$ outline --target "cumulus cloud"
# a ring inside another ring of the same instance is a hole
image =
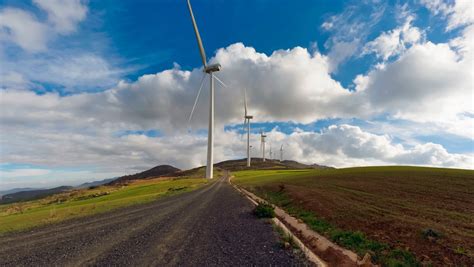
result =
[[[247,88],[250,112],[259,122],[288,121],[307,123],[326,118],[371,118],[382,114],[421,123],[429,122],[455,134],[473,138],[472,77],[470,71],[472,64],[472,27],[466,27],[461,35],[447,43],[436,44],[424,41],[410,32],[410,24],[399,29],[399,41],[409,43],[393,62],[384,62],[383,67],[375,68],[366,74],[358,75],[354,82],[356,90],[352,93],[331,77],[331,59],[317,51],[311,52],[301,47],[276,51],[268,55],[239,43],[218,50],[211,63],[220,62],[224,68],[216,74],[230,86],[216,88],[216,161],[244,156],[244,144],[237,133],[222,130],[224,125],[242,122],[243,111],[242,88]],[[141,76],[136,81],[122,82],[105,91],[61,96],[55,93],[38,94],[21,88],[25,82],[21,75],[11,72],[5,75],[12,85],[3,84],[0,93],[0,118],[1,132],[0,145],[3,161],[13,163],[26,163],[54,168],[65,166],[101,166],[97,173],[136,172],[160,163],[167,163],[186,168],[205,164],[206,136],[197,131],[187,133],[187,117],[191,109],[203,73],[201,69],[183,70],[177,65],[172,68],[155,74]],[[297,131],[288,135],[275,130],[268,134],[275,150],[278,144],[285,144],[285,157],[311,163],[315,162],[339,167],[380,164],[410,164],[473,168],[472,155],[450,153],[441,145],[429,143],[396,144],[389,135],[372,133],[350,125],[334,125],[320,133]],[[46,67],[63,80],[69,80],[74,84],[87,79],[71,73],[82,73],[85,65],[94,64],[93,72],[110,72],[108,65],[90,55],[72,60],[70,69],[53,65]],[[206,83],[191,126],[195,130],[207,129],[208,86]],[[123,131],[156,129],[164,134],[157,137],[151,137],[139,134],[119,135]],[[258,135],[252,135],[254,156],[258,155]]]
[[[243,109],[243,87],[247,88],[250,110],[258,121],[294,121],[309,123],[319,118],[351,116],[353,114],[362,114],[364,106],[337,82],[330,77],[326,59],[318,53],[310,54],[306,49],[298,47],[290,50],[279,50],[268,56],[242,44],[238,43],[219,50],[211,62],[221,62],[223,70],[216,74],[228,84],[228,88],[216,86],[216,121],[218,125],[241,122]],[[199,68],[187,72],[176,67],[156,74],[144,75],[134,82],[121,82],[114,88],[94,94],[79,94],[63,97],[53,93],[38,95],[31,92],[17,92],[10,90],[2,92],[4,110],[3,117],[10,120],[21,120],[29,117],[32,112],[39,118],[58,120],[69,117],[78,112],[82,113],[84,118],[90,118],[92,123],[99,125],[106,123],[117,125],[126,122],[129,127],[143,129],[156,128],[169,132],[187,129],[187,116],[191,109],[203,73]],[[206,83],[192,123],[193,128],[205,128],[207,117],[208,86]],[[24,117],[15,112],[9,115],[9,111],[20,110]]]
[[[448,22],[446,28],[447,31],[452,30],[456,28],[474,23],[474,2],[470,0],[457,0],[453,1],[437,0],[421,0],[421,3],[427,7],[434,15],[440,15],[446,18]]]
[[[428,42],[412,46],[396,61],[382,69],[373,70],[364,78],[359,77],[359,82],[365,89],[360,95],[367,98],[374,109],[387,112],[396,118],[401,118],[421,122],[428,121],[438,123],[452,122],[460,119],[470,121],[471,126],[464,130],[472,136],[472,119],[469,114],[473,114],[472,87],[473,83],[472,66],[472,56],[461,57],[446,44],[435,44]]]
[[[17,8],[7,7],[0,9],[0,41],[8,43],[12,43],[17,45],[26,51],[35,53],[47,50],[47,43],[50,38],[56,34],[68,34],[75,31],[77,24],[85,18],[87,11],[86,5],[79,0],[35,0],[34,3],[47,12],[50,23],[38,20],[37,17],[30,12]]]
[[[8,141],[2,140],[1,146],[7,150],[2,160],[12,163],[25,163],[52,168],[62,168],[82,166],[95,166],[95,173],[134,173],[159,164],[170,164],[183,168],[190,168],[205,164],[207,141],[206,136],[189,133],[177,133],[170,135],[151,137],[142,134],[116,135],[106,126],[94,130],[86,129],[79,133],[77,129],[64,128],[59,131],[52,131],[49,126],[45,127],[39,126],[35,132],[27,131],[28,127],[5,128],[5,134],[12,135]],[[344,124],[331,126],[319,133],[299,130],[287,135],[275,129],[268,133],[267,153],[272,146],[275,158],[279,157],[278,148],[283,145],[285,159],[295,159],[302,162],[323,164],[340,167],[367,165],[375,165],[400,164],[473,168],[473,156],[449,153],[440,145],[429,143],[408,147],[396,143],[387,135],[379,135],[364,131],[356,126]],[[236,131],[225,131],[221,128],[216,128],[215,157],[216,162],[229,159],[243,158],[245,154],[245,141]],[[261,157],[259,134],[251,134],[252,157]],[[11,173],[3,172],[1,176],[7,178],[12,177]],[[18,176],[28,175],[27,172],[19,171]],[[18,146],[27,142],[28,146]]]
[[[49,21],[53,24],[54,29],[59,33],[64,34],[69,33],[75,31],[77,23],[81,21],[86,17],[87,11],[87,7],[83,4],[81,0],[34,0],[33,2],[48,13],[48,17]]]
[[[364,46],[363,50],[363,54],[375,53],[378,58],[381,58],[386,61],[391,57],[397,56],[401,54],[410,46],[419,42],[422,37],[422,33],[420,29],[411,25],[413,18],[414,17],[408,16],[407,21],[403,25],[392,30],[387,32],[384,32],[374,40],[369,42]]]
[[[46,46],[48,30],[47,26],[40,22],[30,13],[20,9],[14,8],[4,8],[0,10],[0,41],[13,42],[25,50],[33,52],[41,51],[46,49]]]
[[[17,8],[6,7],[0,10],[0,42],[6,46],[0,46],[0,61],[2,61],[2,68],[0,68],[0,88],[33,89],[37,91],[44,91],[43,85],[47,84],[48,89],[54,88],[67,93],[82,91],[96,91],[116,85],[120,77],[133,68],[119,69],[111,65],[109,61],[97,51],[90,49],[77,48],[77,44],[70,47],[58,49],[58,39],[63,35],[70,35],[76,31],[79,23],[84,20],[87,14],[87,6],[84,1],[76,0],[37,0],[33,2],[48,15],[48,19],[43,19],[40,13],[38,17],[32,12]],[[65,42],[60,44],[61,48],[65,46]]]
[[[397,60],[356,79],[356,92],[349,92],[329,76],[327,58],[317,52],[311,54],[303,48],[276,51],[270,55],[259,53],[252,48],[239,43],[218,50],[211,62],[221,62],[223,70],[217,73],[230,87],[216,87],[216,116],[217,128],[223,128],[224,124],[241,123],[243,114],[242,88],[247,87],[250,113],[259,121],[293,121],[305,124],[323,118],[362,118],[388,114],[393,117],[422,122],[432,122],[456,133],[472,138],[472,99],[465,95],[471,95],[472,78],[467,67],[469,61],[446,44],[434,44],[429,42],[412,46]],[[90,155],[97,164],[105,164],[108,159],[104,155],[119,156],[134,149],[125,146],[122,150],[116,148],[128,143],[139,145],[142,140],[144,145],[132,155],[138,160],[145,158],[158,159],[148,156],[163,150],[176,157],[172,160],[184,165],[184,161],[196,164],[203,154],[186,152],[185,155],[196,155],[196,159],[187,158],[179,160],[183,154],[172,148],[183,143],[182,149],[193,151],[191,143],[186,143],[186,139],[167,139],[168,148],[155,147],[144,141],[157,139],[131,136],[119,141],[113,138],[119,131],[158,129],[167,138],[184,136],[187,128],[187,117],[191,109],[203,72],[199,69],[188,71],[176,67],[156,74],[142,76],[136,82],[120,82],[116,87],[102,92],[78,94],[63,96],[53,93],[39,95],[30,91],[7,89],[0,91],[1,110],[0,120],[5,138],[2,139],[3,154],[11,155],[7,160],[18,162],[29,161],[29,156],[37,151],[48,151],[68,148],[67,143],[74,143],[64,155],[75,153],[70,162],[81,162],[74,158],[77,154]],[[207,113],[208,85],[205,85],[191,126],[193,130],[207,129]],[[82,142],[97,142],[92,148],[81,146]],[[357,153],[345,150],[346,157],[358,157]],[[29,140],[37,140],[42,147],[32,147]],[[394,146],[384,151],[387,156],[398,148]],[[27,135],[21,140],[22,133],[35,132],[38,136]],[[195,136],[197,142],[205,143],[205,139]],[[331,153],[324,157],[330,162]]]
[[[50,173],[50,171],[46,169],[33,169],[29,168],[31,169],[16,169],[8,171],[4,171],[0,170],[0,177],[27,177],[44,175]]]
[[[289,157],[297,158],[307,163],[316,162],[331,165],[349,167],[349,166],[399,164],[410,164],[430,166],[459,167],[472,168],[474,163],[472,155],[455,154],[448,153],[441,145],[432,143],[418,144],[413,147],[406,147],[401,144],[397,144],[387,135],[378,135],[364,131],[360,127],[344,124],[342,125],[333,125],[329,127],[321,133],[307,132],[296,132],[287,136],[277,132],[268,133],[269,138],[278,140],[278,142],[286,144],[285,154]]]
[[[387,7],[386,3],[375,1],[368,1],[364,2],[357,2],[357,5],[348,5],[342,13],[329,17],[321,26],[322,29],[331,33],[331,37],[324,44],[329,51],[328,56],[329,72],[337,72],[338,67],[352,57],[358,54],[363,46],[366,39],[370,33],[374,26],[378,24],[384,14]],[[371,10],[369,19],[363,15],[365,10]]]

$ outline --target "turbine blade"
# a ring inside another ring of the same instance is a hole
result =
[[[194,16],[191,5],[190,0],[187,0],[188,7],[192,21],[196,37],[200,52],[201,57],[204,67],[206,67],[207,66],[205,50],[204,49],[201,38],[199,32]]]
[[[213,77],[224,87],[227,88],[228,86],[218,78],[216,74],[214,73]]]
[[[246,93],[246,89],[244,86],[244,102],[245,116],[247,116],[247,108]]]
[[[203,87],[204,82],[206,75],[205,73],[202,77],[200,84],[200,86],[196,97],[195,100],[193,107],[188,119],[188,125],[190,124],[193,114],[199,98],[201,91]]]
[[[243,129],[241,136],[241,140],[243,140],[243,137],[246,132],[246,126],[247,120],[248,119],[244,118],[243,126],[242,127],[242,131]]]

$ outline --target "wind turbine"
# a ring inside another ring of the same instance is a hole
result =
[[[283,161],[283,143],[280,148],[280,162]]]
[[[198,46],[200,53],[201,58],[203,65],[203,70],[205,73],[210,75],[210,88],[209,123],[208,136],[207,159],[206,174],[206,178],[211,179],[213,178],[213,156],[214,134],[214,78],[224,86],[226,85],[219,79],[214,75],[214,72],[220,71],[221,67],[219,63],[208,65],[206,60],[206,56],[197,25],[194,16],[191,5],[190,0],[187,0],[187,3],[196,37]],[[199,90],[192,110],[189,118],[189,122],[191,120],[193,113],[201,91],[203,84],[205,75],[203,76]]]
[[[272,148],[271,142],[268,144],[270,145],[270,149],[269,153],[270,157],[270,160],[273,159]]]
[[[246,90],[244,87],[244,127],[247,126],[247,167],[249,167],[251,166],[250,147],[250,120],[253,119],[253,116],[249,115],[247,111],[246,91]]]
[[[263,153],[262,154],[262,159],[264,163],[265,161],[265,141],[266,143],[265,138],[267,137],[263,132],[262,130],[261,135],[261,148]]]

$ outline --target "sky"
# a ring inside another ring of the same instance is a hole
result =
[[[474,5],[470,0],[363,1],[307,0],[193,0],[192,4],[209,63],[221,63],[223,69],[216,74],[227,86],[216,85],[215,162],[245,157],[245,139],[243,135],[243,89],[247,90],[249,113],[254,116],[251,135],[252,157],[261,156],[259,131],[267,132],[267,151],[271,148],[273,157],[277,159],[283,146],[283,158],[337,167],[380,165],[414,165],[474,169],[474,42]],[[209,86],[206,79],[192,121],[188,120],[203,75],[200,57],[185,0],[0,0],[0,190],[21,187],[47,187],[76,184],[139,172],[160,164],[170,164],[183,169],[204,165],[206,160]]]

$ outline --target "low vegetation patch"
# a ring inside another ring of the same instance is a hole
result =
[[[258,217],[259,218],[274,218],[275,216],[275,214],[274,207],[268,203],[260,202],[255,208],[253,211],[254,215]]]
[[[274,230],[278,233],[279,237],[280,245],[281,247],[287,249],[300,250],[300,248],[293,238],[293,236],[285,232],[281,227],[274,224],[273,225]]]

